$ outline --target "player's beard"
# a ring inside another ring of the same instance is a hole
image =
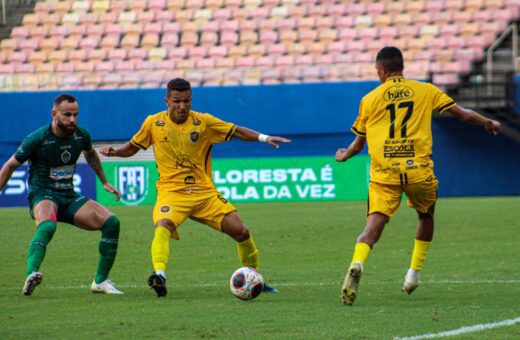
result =
[[[65,124],[58,119],[57,122],[57,126],[59,130],[61,130],[62,133],[68,136],[72,135],[75,131],[76,130],[76,126],[74,123],[71,127],[70,123],[69,125]]]

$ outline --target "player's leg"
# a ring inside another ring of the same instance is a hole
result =
[[[50,242],[56,230],[57,222],[58,207],[56,203],[50,200],[36,197],[36,199],[31,202],[32,210],[31,212],[37,226],[36,232],[30,243],[28,251],[26,277],[23,289],[23,294],[28,296],[31,295],[37,285],[41,283],[43,277],[39,270],[45,255],[47,246]]]
[[[151,253],[153,272],[148,279],[148,284],[156,293],[158,297],[163,297],[167,295],[166,278],[166,271],[170,255],[170,239],[180,240],[177,229],[189,215],[192,205],[191,196],[165,192],[167,193],[159,193],[153,212],[154,230],[154,236],[151,246]]]
[[[432,180],[408,185],[405,190],[408,198],[408,205],[417,210],[419,221],[416,230],[416,234],[410,267],[407,272],[402,290],[410,294],[419,286],[419,274],[422,269],[433,238],[434,230],[434,215],[435,205],[437,198],[437,191],[438,183],[434,176]]]
[[[71,203],[66,209],[64,219],[72,219],[72,223],[78,227],[87,230],[101,230],[101,237],[98,245],[99,257],[96,275],[91,286],[92,293],[123,294],[120,290],[116,289],[114,285],[108,278],[111,269],[112,269],[117,253],[120,228],[120,222],[117,216],[113,215],[108,209],[96,202],[80,196]]]
[[[364,230],[358,238],[354,249],[354,253],[343,283],[341,291],[342,302],[347,305],[352,305],[357,297],[358,293],[360,279],[363,272],[363,266],[372,248],[381,236],[385,226],[400,205],[401,197],[401,191],[400,186],[387,185],[371,182],[369,186],[369,197],[366,224]]]

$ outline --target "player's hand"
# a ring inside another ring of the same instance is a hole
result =
[[[346,161],[347,157],[347,149],[345,148],[341,148],[337,150],[336,155],[336,161],[341,162],[342,162]]]
[[[269,136],[266,141],[266,143],[278,149],[279,147],[280,146],[276,143],[284,143],[286,144],[291,143],[291,140],[282,137],[274,136]]]
[[[105,146],[100,148],[99,153],[103,155],[104,156],[110,157],[115,156],[114,148],[110,146]]]
[[[498,134],[501,128],[501,123],[495,120],[489,120],[485,127],[488,132],[493,134],[496,135]]]
[[[114,186],[107,182],[108,183],[104,183],[103,186],[104,188],[107,192],[115,194],[116,198],[114,199],[117,201],[119,201],[121,196],[120,192]]]

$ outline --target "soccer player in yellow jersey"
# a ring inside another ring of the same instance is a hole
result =
[[[434,225],[434,209],[437,197],[438,182],[433,172],[431,123],[432,111],[451,113],[461,121],[484,126],[490,132],[497,135],[502,125],[497,121],[488,119],[473,111],[457,105],[451,98],[438,88],[431,84],[405,79],[403,75],[404,63],[401,51],[394,47],[385,47],[378,52],[375,65],[381,85],[362,98],[358,116],[352,128],[357,138],[346,148],[339,148],[336,153],[336,161],[343,162],[359,153],[367,142],[371,162],[368,207],[365,229],[357,239],[352,260],[347,272],[341,291],[343,304],[352,305],[358,295],[358,288],[365,261],[369,253],[382,234],[384,228],[400,205],[402,193],[406,193],[408,205],[417,211],[419,220],[417,227],[410,268],[406,274],[403,290],[410,294],[418,287],[419,274],[424,262],[433,237]]]
[[[168,110],[147,117],[141,128],[130,141],[119,148],[105,147],[101,148],[100,153],[106,156],[130,157],[139,151],[153,145],[156,162],[160,178],[157,183],[158,196],[153,212],[153,219],[155,226],[155,232],[151,248],[153,268],[154,272],[148,279],[149,286],[154,289],[158,297],[166,296],[166,267],[169,256],[169,238],[179,239],[178,228],[188,218],[201,222],[232,237],[237,243],[238,254],[243,266],[258,267],[258,250],[250,233],[236,212],[236,208],[217,191],[212,181],[211,160],[211,151],[214,144],[230,141],[234,137],[247,141],[256,141],[265,142],[277,148],[279,143],[290,143],[289,139],[261,134],[252,130],[223,121],[209,114],[191,111],[192,95],[190,82],[177,77],[167,84],[167,95],[165,99]],[[266,285],[263,291],[277,291]]]

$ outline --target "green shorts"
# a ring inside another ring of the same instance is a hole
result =
[[[63,222],[71,224],[74,224],[74,216],[79,209],[89,200],[87,197],[80,195],[75,192],[65,192],[63,193],[57,192],[40,191],[29,194],[30,213],[32,218],[34,219],[33,209],[38,203],[44,200],[49,200],[55,203],[58,208],[57,219],[59,222]]]

